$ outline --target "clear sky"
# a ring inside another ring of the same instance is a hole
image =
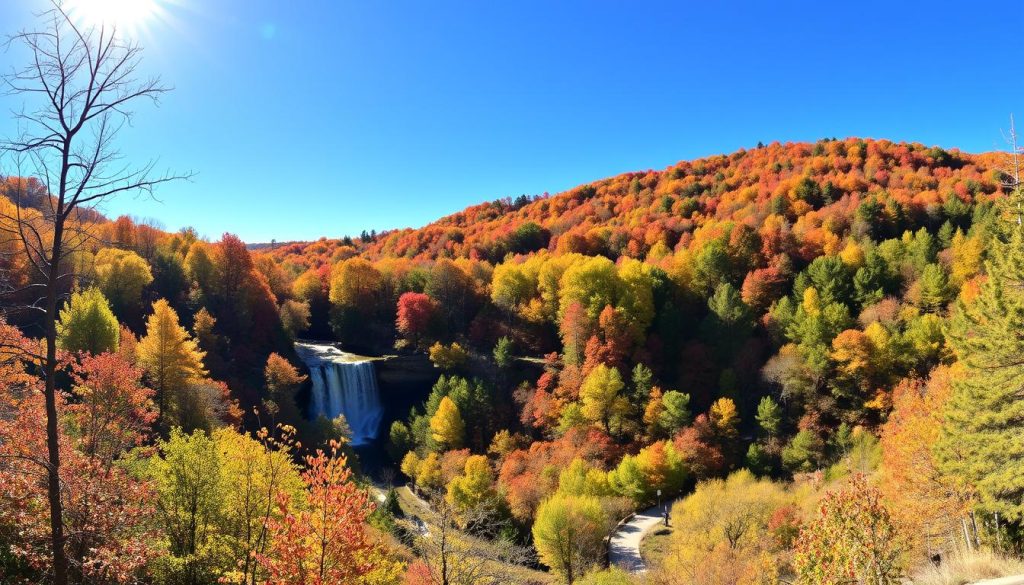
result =
[[[471,204],[507,196],[561,191],[583,182],[767,142],[857,136],[916,141],[977,152],[998,148],[1011,111],[1024,121],[1024,4],[1018,0],[972,2],[910,1],[739,1],[463,0],[151,0],[160,4],[160,18],[150,18],[140,36],[146,48],[145,67],[176,88],[157,108],[143,106],[120,143],[131,158],[198,173],[192,182],[163,187],[159,202],[126,198],[107,205],[106,213],[155,217],[169,230],[191,225],[210,238],[228,230],[251,242],[327,237],[423,224]],[[1,0],[0,28],[9,33],[29,25],[43,0]],[[9,134],[15,99],[0,94],[0,134]],[[0,56],[4,71],[17,64],[21,55],[12,50]]]

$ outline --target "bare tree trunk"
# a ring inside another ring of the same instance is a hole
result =
[[[970,514],[971,519],[971,523],[974,539],[974,543],[976,548],[980,548],[980,537],[979,537],[975,513],[972,511]]]
[[[963,534],[968,551],[973,551],[973,547],[965,517],[961,517],[961,522],[962,526]]]
[[[44,322],[46,342],[45,379],[44,395],[46,416],[46,429],[48,456],[48,498],[50,510],[51,543],[53,560],[54,582],[58,585],[66,584],[68,580],[67,571],[68,567],[64,546],[63,506],[61,498],[59,421],[56,404],[57,345],[56,332],[57,286],[52,286],[47,289],[45,322]],[[60,258],[63,226],[61,221],[54,229],[54,258]],[[60,262],[52,262],[51,269],[52,282],[56,283]]]
[[[997,542],[997,546],[998,550],[1002,551],[1001,537],[1000,528],[999,513],[995,511],[994,520],[995,530]]]

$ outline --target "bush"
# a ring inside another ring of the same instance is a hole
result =
[[[794,563],[799,583],[832,584],[856,582],[874,585],[894,585],[901,582],[904,575],[903,556],[906,548],[904,540],[896,528],[878,490],[870,486],[862,475],[855,475],[848,488],[827,493],[821,503],[818,516],[805,525],[800,533]]]

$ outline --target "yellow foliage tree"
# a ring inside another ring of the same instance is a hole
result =
[[[438,443],[448,449],[460,449],[463,443],[465,432],[465,425],[457,406],[449,397],[445,396],[441,400],[436,412],[430,420],[430,428],[432,432],[432,438]]]
[[[864,264],[865,256],[863,249],[855,241],[851,239],[847,243],[843,250],[840,252],[839,256],[845,265],[849,266],[854,269],[861,267]]]
[[[591,496],[574,496],[557,494],[540,505],[532,531],[535,546],[542,562],[549,567],[564,581],[571,584],[598,563],[604,550],[604,539],[608,532],[610,523],[607,512],[603,509],[598,498]]]
[[[488,505],[494,501],[497,495],[493,488],[494,476],[487,457],[482,455],[472,455],[465,461],[463,473],[452,479],[447,486],[446,500],[458,514]]]
[[[449,345],[444,345],[439,342],[435,342],[429,349],[429,358],[438,368],[448,371],[462,366],[468,360],[468,354],[464,348],[458,343],[453,343]]]
[[[141,305],[143,289],[154,280],[149,264],[140,256],[132,251],[113,248],[103,248],[96,255],[94,264],[99,287],[115,308],[123,314],[124,311],[133,311]]]
[[[137,346],[138,363],[146,372],[150,382],[156,392],[158,411],[161,420],[177,414],[178,408],[190,386],[207,375],[203,365],[204,352],[199,349],[197,343],[179,323],[178,315],[165,299],[159,299],[153,305],[153,312],[147,320],[146,334],[139,342]]]
[[[962,286],[966,282],[980,273],[983,266],[984,252],[984,244],[980,236],[966,237],[962,230],[958,229],[954,235],[950,246],[952,257],[950,276],[951,283],[958,287]]]
[[[441,460],[437,453],[432,452],[420,461],[416,470],[415,481],[418,486],[424,489],[431,490],[438,490],[442,487],[443,483]]]
[[[774,545],[767,528],[773,512],[790,502],[783,487],[768,480],[759,480],[746,470],[740,470],[724,480],[719,479],[701,483],[693,494],[673,506],[672,516],[675,527],[663,565],[654,575],[662,574],[672,577],[671,582],[683,582],[701,585],[716,585],[720,583],[732,583],[750,585],[761,583],[759,574],[777,565],[769,558]]]
[[[735,404],[733,400],[729,398],[720,398],[713,403],[710,409],[709,414],[710,421],[717,435],[724,440],[731,440],[736,438],[738,434],[739,415]]]
[[[617,369],[600,363],[588,374],[580,389],[580,396],[582,403],[582,414],[589,421],[596,424],[601,424],[606,430],[610,430],[610,422],[616,411],[616,403],[624,384]]]

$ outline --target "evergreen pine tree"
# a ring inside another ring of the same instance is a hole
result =
[[[1024,341],[1024,229],[1016,214],[1016,202],[1023,195],[1019,192],[1004,203],[1005,219],[995,229],[998,233],[992,238],[986,270],[988,275],[977,298],[969,303],[959,301],[947,330],[947,336],[966,373],[954,386],[953,394],[946,408],[942,437],[935,447],[942,470],[951,476],[961,478],[977,490],[984,508],[1014,522],[1024,519],[1024,452]]]

